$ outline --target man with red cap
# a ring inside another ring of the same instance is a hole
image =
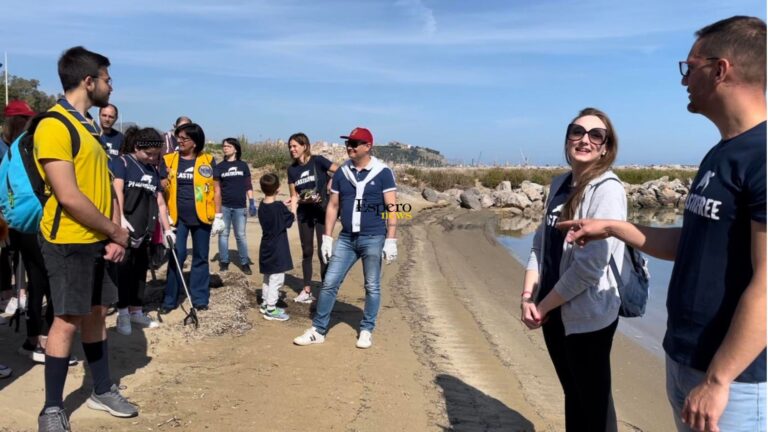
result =
[[[371,132],[367,128],[357,127],[347,136],[342,136],[350,159],[333,175],[331,193],[326,212],[325,229],[321,246],[321,256],[328,265],[312,326],[293,341],[300,346],[323,343],[339,288],[349,270],[359,260],[363,261],[365,297],[364,313],[356,346],[362,349],[372,346],[371,334],[375,326],[380,304],[380,282],[382,257],[389,264],[395,260],[397,255],[396,236],[396,186],[393,171],[381,161],[371,155],[374,140]],[[342,230],[334,250],[332,234],[339,212],[341,213]]]

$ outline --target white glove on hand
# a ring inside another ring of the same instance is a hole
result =
[[[333,237],[324,235],[322,237],[321,252],[321,256],[325,264],[327,264],[332,256],[333,242]]]
[[[219,213],[217,213],[214,220],[212,225],[211,236],[217,235],[224,231],[225,225],[223,219],[223,214]]]
[[[392,238],[386,238],[384,244],[382,252],[382,256],[385,260],[387,264],[390,264],[396,260],[397,256],[397,246],[396,239]]]
[[[130,232],[134,232],[134,229],[127,219],[126,219],[124,215],[121,215],[121,227],[126,229]]]
[[[163,245],[168,249],[170,249],[170,246],[168,242],[168,237],[170,237],[175,246],[176,240],[176,234],[173,229],[169,229],[164,231],[163,239]]]

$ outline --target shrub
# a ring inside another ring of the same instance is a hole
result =
[[[248,144],[246,137],[241,137],[242,159],[246,161],[255,168],[270,166],[277,172],[284,172],[289,165],[293,162],[290,156],[287,148],[283,143],[268,141],[262,143]]]

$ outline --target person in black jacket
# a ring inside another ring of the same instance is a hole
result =
[[[287,234],[287,229],[291,227],[295,219],[294,215],[283,202],[274,200],[279,188],[279,179],[276,174],[269,173],[260,177],[260,185],[265,197],[258,209],[258,216],[262,229],[262,237],[260,245],[259,258],[260,271],[264,276],[262,294],[263,301],[260,310],[266,320],[288,321],[289,317],[282,308],[275,307],[279,296],[279,288],[284,284],[285,272],[293,268]]]

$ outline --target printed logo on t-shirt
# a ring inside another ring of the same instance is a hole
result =
[[[296,181],[295,184],[297,187],[304,184],[312,182],[315,182],[315,177],[314,175],[310,175],[310,170],[309,172],[308,170],[303,172],[300,176],[299,180]]]
[[[713,220],[720,220],[719,212],[722,201],[716,200],[709,198],[703,194],[710,185],[712,180],[715,179],[715,172],[711,171],[706,171],[694,189],[698,193],[691,193],[687,199],[685,205],[685,210],[706,218]]]
[[[300,175],[300,179],[301,178],[305,177],[309,175],[309,171],[305,171]]]
[[[554,227],[558,221],[559,218],[562,212],[563,206],[565,205],[561,204],[557,206],[547,215],[547,225],[551,227]]]
[[[107,148],[107,152],[109,156],[114,157],[118,156],[119,154],[119,148],[114,148],[112,143],[107,142],[109,143],[106,144]]]
[[[149,174],[144,174],[139,181],[129,181],[126,187],[133,188],[142,188],[147,190],[151,192],[156,192],[157,186],[152,184],[153,176]]]
[[[177,178],[177,179],[182,180],[193,180],[194,172],[194,167],[190,167],[185,170],[186,171],[180,172],[178,173]]]
[[[236,167],[230,167],[227,171],[221,174],[221,177],[224,178],[236,176],[244,176],[244,172]]]

